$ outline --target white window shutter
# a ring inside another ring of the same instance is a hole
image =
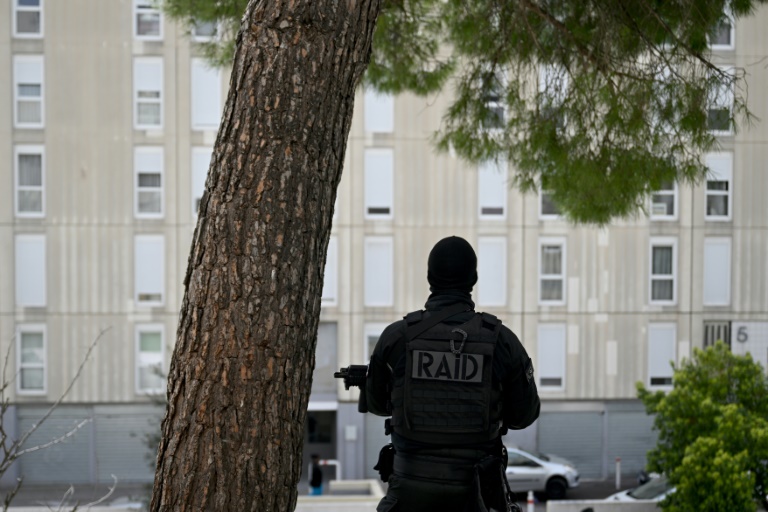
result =
[[[46,282],[47,278],[46,265],[46,242],[45,235],[29,234],[15,236],[16,305],[23,307],[45,307],[47,303],[47,291]]]
[[[508,181],[506,165],[503,163],[499,163],[491,161],[487,161],[478,165],[478,198],[479,214],[480,218],[497,218],[502,219],[505,217],[506,209]]]
[[[222,112],[221,91],[221,75],[218,69],[210,67],[205,60],[195,57],[192,61],[191,78],[191,106],[192,128],[199,130],[217,130],[219,125]]]
[[[713,237],[704,239],[703,274],[703,305],[726,306],[730,304],[731,298],[731,239],[723,237]]]
[[[657,324],[649,324],[648,329],[648,377],[650,386],[671,386],[672,382],[673,371],[671,365],[676,359],[676,327],[674,324],[661,323]]]
[[[194,217],[198,214],[199,204],[205,190],[205,185],[211,161],[213,148],[211,147],[194,147],[192,150],[191,172],[192,192],[192,213]]]
[[[164,237],[160,235],[135,235],[135,258],[134,265],[135,287],[135,299],[137,304],[152,305],[162,305],[164,301],[165,271]]]
[[[370,218],[392,218],[393,214],[394,184],[394,157],[392,148],[367,148],[364,154],[364,161],[365,181],[364,185],[365,217]]]
[[[334,306],[337,302],[338,284],[338,236],[330,236],[326,259],[321,303]]]
[[[393,241],[391,237],[366,237],[364,244],[364,302],[365,306],[384,307],[393,306],[393,262]]]
[[[565,384],[566,356],[566,326],[563,324],[540,324],[538,327],[537,359],[538,367],[538,383],[543,388],[564,388]]]
[[[379,93],[371,89],[366,89],[364,96],[364,127],[366,132],[373,133],[390,133],[394,131],[394,98],[392,95]]]
[[[507,301],[507,241],[505,237],[479,237],[478,242],[478,268],[477,301],[480,306],[504,306]]]

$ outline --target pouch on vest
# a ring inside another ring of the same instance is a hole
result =
[[[393,471],[394,463],[395,449],[392,443],[389,443],[380,450],[377,464],[372,468],[380,473],[380,478],[383,482],[387,482]]]
[[[392,424],[395,432],[408,438],[429,443],[471,443],[488,441],[499,435],[500,398],[492,383],[492,371],[494,350],[501,324],[494,316],[485,314],[475,314],[472,319],[461,325],[438,324],[421,333],[414,339],[406,341],[406,367],[402,385],[396,387],[392,394],[393,409]]]

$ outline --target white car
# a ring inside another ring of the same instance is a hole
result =
[[[508,464],[506,470],[506,477],[513,492],[518,493],[524,493],[530,491],[545,493],[547,499],[564,499],[567,489],[577,487],[579,483],[579,473],[571,462],[557,456],[545,454],[534,455],[518,448],[508,448]]]
[[[675,491],[675,487],[668,482],[667,478],[663,476],[659,476],[635,488],[616,493],[606,498],[606,501],[613,501],[630,502],[638,500],[644,500],[661,501],[669,494]]]

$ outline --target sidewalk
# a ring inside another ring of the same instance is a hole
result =
[[[76,484],[72,486],[65,484],[38,485],[30,484],[22,484],[21,488],[10,504],[14,507],[51,507],[54,511],[61,505],[65,511],[77,505],[81,506],[98,501],[109,493],[111,485],[105,484]],[[118,500],[122,502],[138,503],[143,501],[148,502],[151,492],[151,483],[118,483],[112,494],[101,504],[108,503]],[[0,498],[5,497],[11,489],[7,488],[0,488]]]

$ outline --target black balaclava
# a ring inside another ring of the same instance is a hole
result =
[[[465,239],[452,235],[437,242],[429,254],[427,279],[432,291],[441,290],[459,290],[471,293],[472,288],[477,281],[477,257],[472,247]]]

